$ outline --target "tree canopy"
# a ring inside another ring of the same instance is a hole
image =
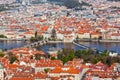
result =
[[[101,54],[97,52],[90,49],[86,50],[82,50],[74,51],[66,49],[64,49],[63,52],[59,53],[58,55],[58,59],[62,60],[63,61],[63,65],[64,64],[69,61],[70,61],[74,58],[82,58],[84,60],[84,64],[85,63],[89,62],[95,64],[100,61],[105,64],[109,66],[114,63],[120,63],[120,57],[119,56],[115,57],[111,57],[108,55],[108,51],[106,50],[104,50]]]
[[[1,34],[0,37],[1,38],[7,38],[5,35]]]

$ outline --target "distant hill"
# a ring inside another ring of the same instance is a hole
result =
[[[120,1],[120,0],[107,0],[110,1]]]
[[[59,2],[63,2],[65,0],[47,0],[50,1],[54,1]]]
[[[81,8],[83,6],[91,6],[91,5],[85,2],[83,2],[79,3],[79,0],[47,0],[49,1],[62,2],[63,2],[63,5],[69,8],[73,8],[80,7]]]

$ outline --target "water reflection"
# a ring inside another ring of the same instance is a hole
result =
[[[106,50],[112,51],[116,52],[120,54],[120,43],[106,42],[81,42],[79,43],[87,46],[88,46],[92,48],[95,48],[101,51]]]
[[[71,43],[51,43],[53,44],[49,44],[37,47],[38,50],[42,50],[46,52],[51,48],[53,47],[57,49],[61,49],[66,48],[64,49],[74,50],[72,49],[77,50],[85,49],[83,48],[78,46]]]
[[[8,49],[8,50],[13,48],[17,48],[22,46],[26,44],[26,42],[22,41],[0,41],[0,49]]]

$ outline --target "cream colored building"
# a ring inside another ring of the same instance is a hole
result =
[[[76,69],[72,67],[56,67],[54,70],[47,74],[51,77],[59,77],[60,79],[58,80],[70,80],[68,79],[73,80],[80,80],[80,73],[79,69]]]
[[[2,65],[0,63],[0,80],[4,80],[4,71]]]

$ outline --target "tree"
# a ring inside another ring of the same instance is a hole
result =
[[[37,37],[38,40],[43,40],[45,38],[42,36],[43,35]]]
[[[35,33],[35,37],[36,39],[38,35],[37,34],[37,30]]]
[[[111,59],[112,60],[110,56],[106,57],[106,58],[104,63],[108,65],[109,67],[112,63]]]
[[[94,58],[90,61],[94,64],[96,64],[98,62],[97,58]]]
[[[0,38],[7,38],[7,36],[6,36],[2,34],[1,33]]]
[[[33,56],[31,54],[30,59],[33,59]]]
[[[108,51],[106,50],[102,51],[104,52],[100,54],[98,53],[94,54],[95,52],[95,51],[90,49],[86,50],[81,50],[75,51],[75,52],[69,49],[63,49],[63,51],[62,52],[58,52],[58,57],[57,55],[58,59],[59,59],[63,61],[63,65],[64,64],[69,61],[72,60],[74,59],[72,58],[80,58],[84,59],[84,63],[89,62],[93,63],[94,64],[95,64],[100,61],[105,64],[109,66],[114,63],[120,63],[120,57],[119,56],[117,57],[111,57],[108,55]]]
[[[75,56],[73,52],[70,52],[68,58],[69,60],[73,60],[73,59]]]
[[[108,51],[106,50],[105,50],[100,54],[103,56],[107,56],[108,55]]]
[[[52,30],[51,38],[54,40],[56,39],[56,31],[57,30],[53,29]]]
[[[8,57],[14,56],[13,55],[13,53],[11,52],[9,52],[7,53]]]
[[[51,57],[51,60],[56,60],[56,58],[55,57]]]
[[[11,56],[10,58],[9,56],[10,64],[11,64],[15,62],[17,60],[18,60],[15,56]]]
[[[57,55],[57,58],[61,60],[62,60],[63,56],[63,54],[61,53]]]
[[[30,40],[32,42],[38,41],[39,40],[35,37],[31,37]]]
[[[67,61],[69,61],[68,57],[64,56],[62,59],[64,65]]]
[[[79,38],[77,34],[76,41],[77,42],[79,42]]]
[[[10,62],[10,64],[14,63],[14,61],[18,60],[16,56],[14,56],[12,52],[8,52],[8,54],[7,52],[8,58]]]
[[[3,52],[7,51],[7,49],[5,48],[3,48],[2,51]]]
[[[51,69],[47,68],[43,70],[47,73],[49,73],[47,72]]]
[[[43,40],[44,37],[42,36],[38,36],[36,32],[36,34],[35,37],[31,37],[30,40],[31,42],[40,41],[38,40]]]
[[[76,58],[82,58],[82,55],[81,50],[77,50],[79,51],[75,51],[75,53],[74,53]]]
[[[89,54],[89,50],[82,50],[82,52],[84,55],[88,55]]]
[[[40,60],[41,58],[41,54],[37,53],[36,55],[35,53],[35,58],[36,60]]]
[[[4,57],[5,53],[4,55],[3,52],[0,52],[0,57]]]

